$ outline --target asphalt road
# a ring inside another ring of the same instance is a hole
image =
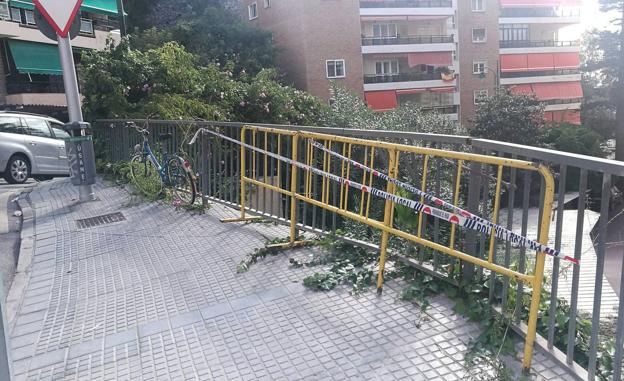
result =
[[[13,279],[18,258],[20,243],[21,218],[14,215],[15,212],[19,210],[17,203],[12,201],[23,192],[37,185],[35,180],[30,179],[26,184],[20,185],[7,184],[4,180],[0,180],[0,277],[3,285],[2,294],[5,298]]]

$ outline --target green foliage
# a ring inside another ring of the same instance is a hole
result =
[[[200,65],[197,58],[178,43],[169,42],[143,52],[132,47],[128,40],[123,40],[120,44],[103,51],[89,51],[83,57],[81,76],[85,99],[84,106],[88,119],[107,118],[139,118],[233,120],[242,122],[298,124],[314,124],[324,119],[327,109],[319,100],[301,91],[279,84],[275,70],[263,70],[255,76],[247,75],[242,79],[233,78],[231,71],[223,71],[215,64]]]
[[[283,251],[279,248],[271,245],[275,245],[289,242],[290,238],[288,236],[283,238],[278,238],[267,241],[265,247],[261,248],[255,249],[253,253],[247,255],[238,265],[236,269],[236,273],[243,273],[248,271],[251,265],[257,263],[258,260],[270,255],[277,255]]]
[[[368,250],[344,242],[336,239],[332,236],[328,236],[318,241],[317,244],[326,250],[326,254],[302,265],[310,267],[327,264],[331,264],[331,267],[325,272],[318,272],[305,278],[303,282],[305,286],[311,289],[319,291],[328,291],[333,289],[338,285],[346,283],[352,286],[352,294],[356,295],[366,290],[374,281],[374,269],[377,263],[378,254],[376,251]]]
[[[473,127],[469,131],[472,136],[489,139],[540,147],[543,143],[543,132],[545,123],[543,115],[544,105],[532,95],[514,94],[508,89],[500,89],[477,106]]]
[[[546,141],[552,148],[561,151],[569,152],[586,155],[601,157],[605,156],[602,146],[603,139],[599,134],[592,130],[581,125],[576,125],[564,123],[548,130]]]
[[[176,41],[197,57],[201,65],[216,64],[223,69],[229,67],[236,76],[242,73],[257,74],[265,68],[275,67],[275,58],[278,52],[272,41],[271,33],[255,28],[240,17],[240,10],[232,9],[222,0],[177,0],[173,1],[157,0],[151,1],[135,0],[130,2],[128,9],[132,26],[136,28],[132,35],[133,44],[139,49],[145,51],[156,48],[166,42]]]
[[[406,131],[446,134],[455,134],[459,132],[457,125],[446,117],[436,112],[424,111],[414,105],[406,105],[382,113],[376,112],[367,107],[363,100],[342,87],[334,84],[332,88],[334,93],[331,103],[331,112],[327,120],[327,125],[342,128]]]

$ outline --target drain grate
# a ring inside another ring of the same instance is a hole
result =
[[[126,220],[125,216],[120,212],[114,213],[92,217],[89,218],[76,220],[77,225],[79,229],[89,228],[109,224]]]

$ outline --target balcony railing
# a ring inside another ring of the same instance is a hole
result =
[[[422,44],[449,43],[453,43],[453,35],[448,36],[433,35],[423,36],[411,36],[403,37],[399,36],[395,37],[362,37],[362,45],[365,46],[392,45]]]
[[[8,94],[36,93],[65,93],[63,83],[52,83],[45,81],[34,81],[32,82],[28,81],[26,82],[8,82],[6,86]]]
[[[454,105],[446,105],[444,106],[423,106],[420,108],[424,111],[431,111],[446,115],[451,114],[457,114],[458,112],[458,106]]]
[[[514,78],[531,77],[544,76],[563,75],[567,75],[580,74],[580,69],[563,69],[561,70],[535,71],[510,72],[505,72],[501,73],[501,78]]]
[[[533,8],[502,8],[501,11],[501,17],[580,17],[581,13],[581,9],[579,8]]]
[[[549,47],[575,47],[580,46],[580,41],[565,41],[543,40],[536,40],[532,41],[528,40],[500,40],[500,48],[516,48]]]
[[[402,82],[416,81],[435,80],[440,80],[441,78],[440,73],[402,73],[398,74],[368,74],[364,75],[364,83],[367,84],[383,83]]]
[[[453,3],[452,0],[398,0],[394,1],[360,1],[360,8],[443,8],[452,7]]]

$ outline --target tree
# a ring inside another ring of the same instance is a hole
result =
[[[217,64],[200,65],[196,56],[188,52],[179,43],[167,42],[160,46],[143,51],[132,48],[129,40],[125,39],[118,45],[103,51],[91,51],[84,54],[80,71],[83,93],[85,97],[84,106],[88,119],[136,117],[142,118],[226,120],[290,124],[315,124],[325,119],[327,107],[314,97],[293,88],[281,85],[277,80],[277,72],[271,69],[263,70],[256,75],[247,74],[237,79],[229,69],[222,70]]]
[[[621,25],[624,20],[624,0],[600,0],[601,10],[606,11],[618,12],[618,30],[592,31],[586,39],[584,58],[585,84],[584,89],[588,91],[583,107],[583,123],[598,131],[606,137],[616,137],[616,159],[624,161],[624,30]]]
[[[591,156],[604,157],[605,153],[602,147],[603,138],[596,132],[582,125],[577,125],[566,123],[562,123],[554,128],[549,129],[546,137],[546,141],[550,147],[557,150]]]
[[[487,98],[478,105],[473,122],[474,126],[470,131],[471,135],[482,138],[534,146],[543,146],[545,129],[544,106],[534,95],[514,94],[507,89],[499,89],[495,94]]]
[[[161,45],[166,42],[173,41],[180,43],[189,52],[194,54],[202,65],[215,63],[224,68],[232,63],[230,70],[237,76],[241,73],[257,74],[264,68],[275,67],[275,59],[278,49],[273,45],[271,34],[244,23],[235,7],[236,3],[219,0],[179,0],[171,1],[159,0],[153,1],[135,0],[129,2],[130,27],[135,29],[131,35],[133,47],[145,51]]]
[[[444,134],[455,134],[459,132],[456,124],[446,117],[438,113],[421,110],[418,106],[409,104],[384,112],[375,112],[366,105],[361,98],[353,94],[343,87],[332,85],[334,96],[331,101],[331,111],[327,120],[328,126],[344,128],[407,131]]]

